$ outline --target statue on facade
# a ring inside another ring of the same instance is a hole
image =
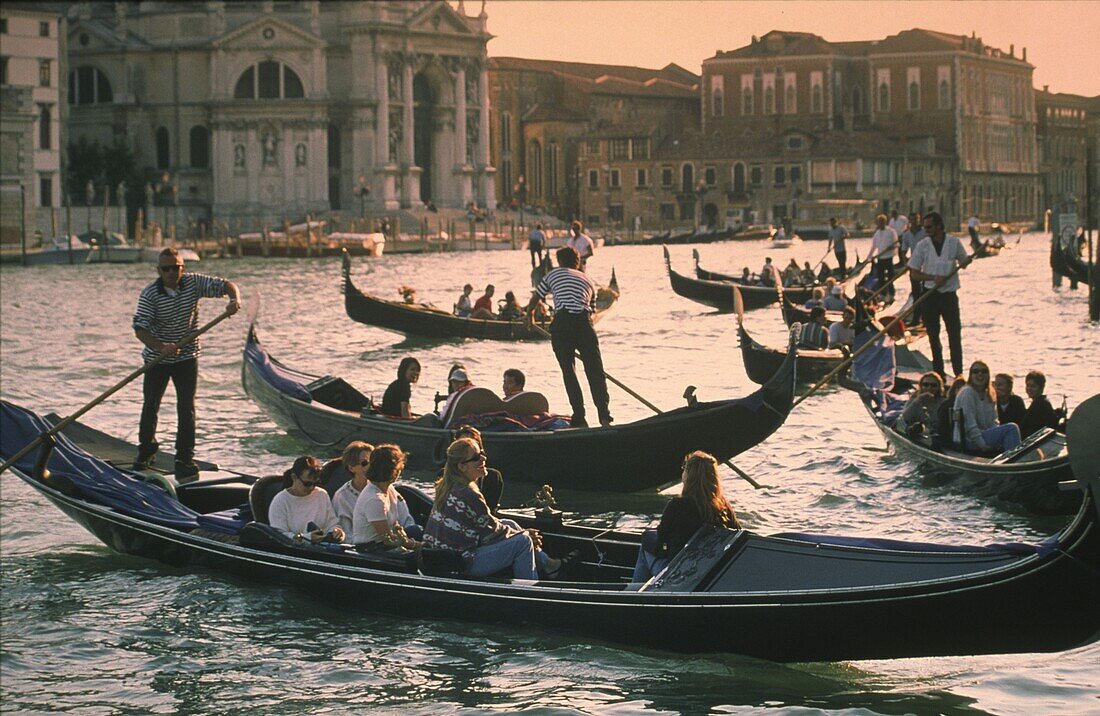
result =
[[[465,90],[467,103],[475,105],[479,103],[478,97],[479,91],[479,72],[477,68],[469,65],[466,72],[466,83]]]
[[[402,69],[400,64],[395,62],[390,62],[387,67],[388,87],[388,98],[391,100],[402,100]]]
[[[238,168],[243,169],[245,166],[245,148],[243,144],[234,144],[234,158],[233,162],[234,168]]]
[[[307,149],[305,143],[298,143],[295,148],[295,167],[305,167],[307,164]]]
[[[265,167],[274,167],[278,166],[277,158],[278,138],[273,130],[267,128],[261,136],[262,156],[262,165]]]
[[[401,113],[396,111],[390,113],[389,124],[388,149],[388,158],[391,163],[397,163],[399,152],[403,139],[403,127]]]
[[[154,189],[151,183],[146,183],[144,190],[145,196],[145,205],[150,207],[154,205]]]

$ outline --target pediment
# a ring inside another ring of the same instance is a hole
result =
[[[68,32],[68,47],[72,50],[79,52],[106,49],[116,49],[128,43],[121,41],[108,29],[93,21],[77,21],[69,23]]]
[[[408,30],[423,32],[452,35],[473,35],[472,31],[463,18],[445,2],[437,2],[427,6],[409,19],[407,26]]]
[[[215,39],[212,44],[216,48],[225,50],[240,49],[254,50],[261,49],[276,49],[323,48],[327,45],[323,39],[290,23],[271,15],[263,15],[240,26]]]

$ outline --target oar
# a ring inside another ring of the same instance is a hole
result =
[[[664,412],[654,404],[605,371],[604,372],[605,378],[647,407],[659,415],[665,414]],[[724,464],[731,468],[737,475],[746,481],[756,489],[761,489],[763,486],[729,460],[725,460]],[[548,338],[552,335],[546,330],[537,324],[531,324],[535,329]],[[738,297],[737,292],[734,297]]]
[[[871,294],[864,302],[869,303],[874,299],[884,290],[889,286],[890,286],[899,278],[904,275],[909,271],[909,267],[906,265],[889,280]]]
[[[826,260],[830,252],[830,249],[826,249],[826,252],[813,268],[812,271],[816,272]]]
[[[849,365],[856,358],[876,343],[879,338],[899,323],[919,305],[933,294],[938,289],[934,288],[926,291],[906,309],[902,311],[879,331],[875,336],[850,355],[792,404],[792,410],[814,393],[829,382],[832,378]],[[958,265],[948,274],[938,284],[943,284],[958,272],[962,267]]]
[[[6,470],[42,443],[44,439],[58,433],[96,406],[159,363],[170,355],[163,352],[155,358],[130,374],[119,382],[71,415],[40,435],[0,466],[0,473]],[[178,347],[187,345],[231,315],[228,309],[201,328],[190,334],[177,343]]]

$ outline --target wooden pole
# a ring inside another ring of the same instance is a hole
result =
[[[21,184],[20,187],[20,228],[21,250],[21,258],[23,267],[27,265],[26,227],[26,188]]]
[[[71,266],[74,262],[74,258],[72,240],[72,227],[71,204],[71,198],[66,191],[66,241],[68,248],[68,258]]]
[[[108,235],[109,230],[108,225],[109,216],[108,214],[109,186],[104,185],[104,199],[102,221],[103,249],[105,253],[107,262],[110,262],[110,243]]]
[[[285,245],[285,255],[290,258],[291,254],[290,227],[288,219],[284,217],[283,224],[283,229]]]

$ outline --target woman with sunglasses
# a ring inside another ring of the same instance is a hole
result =
[[[686,545],[700,528],[707,525],[727,529],[741,529],[741,525],[729,502],[724,496],[718,474],[716,459],[704,451],[694,451],[686,456],[683,466],[681,495],[670,500],[665,509],[655,533],[656,539],[653,544],[646,544],[651,540],[643,539],[632,578],[632,583],[643,583],[662,571],[668,564]]]
[[[521,529],[515,521],[498,519],[492,515],[477,485],[477,481],[486,475],[486,456],[472,438],[460,438],[449,445],[443,476],[435,483],[436,493],[433,508],[424,532],[424,547],[449,550],[463,554],[466,563],[465,576],[484,577],[510,567],[514,578],[536,580],[540,569],[549,579],[560,576],[564,568],[576,555],[572,554],[564,560],[554,559],[541,550],[541,538],[537,531]]]
[[[361,492],[355,504],[353,519],[353,542],[358,545],[367,544],[389,547],[417,548],[420,544],[415,540],[422,536],[422,530],[413,519],[406,503],[393,486],[405,466],[406,455],[396,444],[382,444],[375,447],[370,456],[366,472],[368,483]]]
[[[316,544],[327,537],[338,542],[343,542],[345,534],[339,524],[327,492],[319,486],[321,475],[321,465],[317,458],[310,456],[300,456],[284,474],[285,489],[276,495],[269,507],[269,524],[293,539],[307,539]]]
[[[989,366],[981,361],[975,361],[970,368],[966,386],[960,390],[955,401],[955,407],[962,412],[962,429],[964,440],[964,450],[999,454],[1012,449],[1020,444],[1021,440],[1019,427],[1015,423],[998,424],[995,396],[991,387]]]
[[[362,441],[352,441],[345,448],[341,457],[339,470],[345,471],[350,477],[342,484],[333,494],[332,503],[341,527],[347,535],[353,534],[353,516],[356,502],[359,496],[368,483],[366,472],[370,456],[374,449],[373,445]]]
[[[908,401],[895,426],[897,430],[913,439],[921,437],[934,426],[940,405],[947,398],[944,394],[944,385],[942,377],[933,371],[921,375],[918,385],[918,391]]]

